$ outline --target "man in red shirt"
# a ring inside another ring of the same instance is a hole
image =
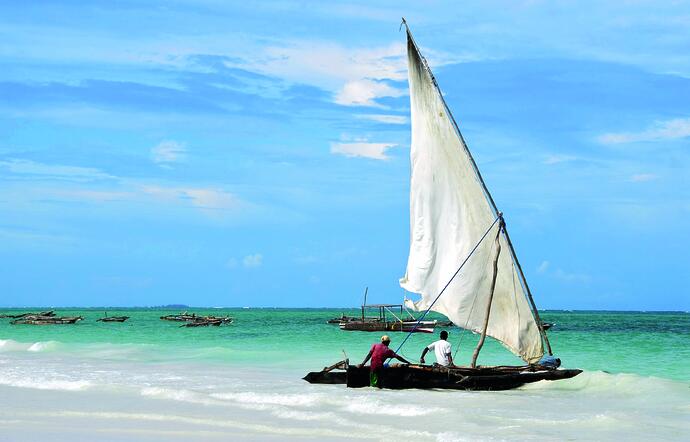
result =
[[[371,359],[370,372],[370,386],[380,388],[382,387],[382,376],[385,361],[390,358],[395,358],[406,364],[410,364],[410,362],[395,353],[393,350],[389,349],[390,339],[387,335],[381,336],[381,343],[372,345],[372,347],[362,363],[357,366],[361,368]]]

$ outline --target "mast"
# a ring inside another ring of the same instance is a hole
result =
[[[365,315],[365,310],[367,298],[368,289],[368,285],[365,289],[364,298],[364,302],[361,309],[362,319],[362,321],[364,321]]]
[[[425,69],[429,75],[436,91],[452,124],[454,130],[461,142],[464,151],[468,158],[477,179],[480,184],[486,199],[495,217],[503,215],[498,209],[491,194],[471,153],[455,119],[442,93],[434,75],[426,59],[422,54],[416,42],[404,17],[403,16],[402,22],[405,26],[408,38],[414,47]],[[503,232],[510,251],[510,254],[522,284],[525,289],[532,312],[534,318],[541,336],[546,345],[549,355],[552,355],[551,347],[540,319],[539,314],[528,284],[507,231],[504,221],[501,218]]]
[[[476,367],[476,362],[480,351],[484,343],[486,337],[491,309],[498,271],[498,260],[501,252],[500,235],[503,225],[503,221],[501,217],[501,222],[499,226],[499,230],[497,233],[495,241],[497,249],[496,250],[496,254],[493,263],[493,272],[489,299],[487,305],[485,319],[480,339],[473,353],[471,364],[472,369]]]

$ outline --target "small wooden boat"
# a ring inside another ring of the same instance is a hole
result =
[[[193,313],[189,314],[186,312],[184,312],[180,314],[173,314],[162,316],[159,318],[162,320],[182,322],[193,321],[200,317]]]
[[[22,318],[28,316],[33,316],[50,317],[55,316],[55,315],[54,311],[45,311],[43,312],[35,313],[31,312],[20,314],[15,315],[7,314],[0,315],[0,318],[12,318],[17,319]]]
[[[97,322],[117,322],[119,323],[124,322],[130,318],[129,316],[106,316],[98,319]]]
[[[345,322],[349,322],[356,321],[361,318],[349,316],[342,314],[341,317],[333,318],[328,320],[327,323],[332,324],[339,324]]]
[[[229,317],[218,317],[208,316],[206,317],[197,317],[196,321],[191,321],[181,325],[180,327],[192,327],[215,326],[220,326],[224,324],[231,324],[233,321],[233,319]]]
[[[361,309],[362,313],[361,317],[345,322],[341,322],[339,326],[341,330],[351,331],[386,332],[412,332],[433,333],[437,321],[433,320],[427,321],[419,321],[404,312],[403,305],[397,304],[376,304],[372,305],[362,305]],[[364,315],[367,310],[375,310],[379,313],[377,317],[368,317]]]
[[[526,384],[546,380],[558,380],[571,378],[580,374],[583,370],[575,369],[561,369],[536,364],[521,366],[504,366],[450,367],[410,364],[393,364],[382,371],[382,388],[393,389],[407,389],[411,388],[428,389],[483,390],[506,390],[516,388]],[[370,383],[369,376],[369,367],[361,367],[349,365],[348,359],[337,363],[318,372],[310,372],[303,379],[310,383],[317,384],[344,384],[350,388],[368,387]]]
[[[66,324],[73,324],[84,319],[80,316],[76,317],[67,317],[45,316],[30,315],[28,316],[24,316],[18,319],[11,321],[10,324],[16,325],[20,324],[43,325]]]
[[[200,320],[183,324],[179,327],[194,327],[215,326],[220,326],[223,322],[219,320],[208,320],[200,319]]]

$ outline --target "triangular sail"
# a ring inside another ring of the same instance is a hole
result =
[[[489,296],[496,245],[495,239],[497,234],[503,251],[511,250],[506,237],[500,230],[501,222],[494,223],[497,216],[495,208],[478,175],[468,150],[456,129],[433,78],[408,31],[408,57],[412,136],[411,146],[410,249],[406,274],[400,281],[401,286],[408,291],[420,294],[422,299],[410,305],[417,310],[426,310],[492,224],[492,229],[431,309],[445,315],[458,326],[477,332],[481,332]],[[487,334],[498,340],[514,353],[528,362],[536,362],[544,353],[540,331],[527,299],[511,253],[503,252],[499,255],[497,277]]]

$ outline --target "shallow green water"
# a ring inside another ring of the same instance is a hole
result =
[[[297,370],[317,369],[344,358],[343,351],[356,363],[363,357],[372,343],[378,341],[379,333],[340,331],[337,325],[326,324],[326,320],[342,313],[356,315],[359,310],[325,309],[186,309],[197,314],[229,315],[236,319],[233,325],[220,327],[180,328],[179,323],[159,320],[159,316],[180,312],[176,310],[142,309],[107,310],[109,315],[126,315],[132,318],[124,323],[100,323],[95,320],[103,316],[103,309],[55,310],[58,315],[81,315],[86,319],[75,325],[34,326],[9,324],[10,319],[0,319],[0,351],[24,350],[40,353],[75,353],[81,357],[144,362],[203,362],[247,366],[279,367]],[[686,381],[690,380],[690,313],[626,312],[577,312],[549,311],[542,314],[544,320],[556,324],[548,333],[555,355],[561,358],[564,366],[618,373],[631,373]],[[457,328],[448,328],[453,349],[461,348],[455,360],[466,365],[478,337]],[[485,346],[480,357],[481,364],[520,364],[519,360],[491,339]],[[425,344],[437,337],[419,333],[413,335],[402,350],[404,356],[416,360]],[[394,349],[404,339],[405,333],[392,333]]]

